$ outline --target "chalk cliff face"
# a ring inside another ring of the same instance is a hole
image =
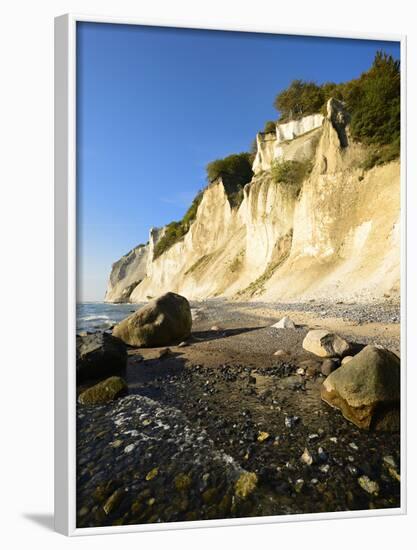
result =
[[[257,144],[257,153],[253,165],[253,170],[255,174],[266,170],[270,170],[274,161],[284,159],[301,161],[312,157],[320,135],[320,129],[322,126],[324,118],[322,114],[317,114],[304,117],[300,119],[281,124],[277,123],[275,132],[262,133],[258,133],[256,138]]]
[[[113,265],[106,300],[140,302],[168,291],[180,293],[191,300],[219,296],[244,300],[287,301],[312,298],[358,300],[368,301],[381,298],[387,293],[394,297],[399,296],[400,216],[400,168],[398,160],[365,172],[360,166],[366,153],[365,147],[349,140],[349,118],[339,101],[329,100],[327,117],[316,115],[277,126],[276,133],[257,135],[258,150],[253,167],[255,175],[250,183],[245,186],[243,200],[238,208],[231,208],[222,179],[218,179],[205,190],[194,221],[185,237],[155,259],[153,249],[162,232],[153,230],[148,245],[134,249]],[[271,165],[276,160],[312,160],[312,172],[300,185],[276,183],[271,175]]]
[[[110,302],[128,302],[132,291],[146,276],[147,272],[147,263],[149,255],[149,245],[139,245],[125,255],[112,265],[112,269],[109,280],[105,297],[105,301]]]

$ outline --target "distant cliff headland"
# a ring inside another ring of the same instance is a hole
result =
[[[182,220],[171,223],[160,229],[151,229],[148,243],[139,245],[113,264],[105,298],[107,302],[143,302],[170,290],[194,299],[225,297],[236,300],[287,301],[314,299],[353,300],[366,302],[385,298],[398,299],[400,288],[400,164],[399,160],[400,128],[400,79],[399,62],[382,53],[378,53],[370,69],[355,80],[340,84],[295,81],[276,97],[275,105],[280,114],[279,120],[266,122],[263,132],[258,133],[251,152],[237,154],[211,162],[207,167],[208,185],[197,196]]]

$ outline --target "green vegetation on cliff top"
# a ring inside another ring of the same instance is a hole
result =
[[[400,62],[382,52],[377,52],[371,68],[356,79],[340,84],[329,82],[322,84],[300,80],[295,80],[275,97],[274,105],[280,113],[279,122],[285,122],[320,112],[325,113],[327,101],[332,97],[343,101],[350,116],[350,132],[353,139],[369,145],[369,153],[362,166],[365,170],[392,160],[398,157],[400,148]],[[217,159],[209,163],[206,168],[209,185],[221,176],[227,196],[232,208],[238,208],[243,198],[243,188],[253,177],[252,164],[256,150],[256,140],[252,145],[250,153],[233,154],[221,159]],[[154,258],[159,256],[184,237],[195,218],[204,191],[199,191],[182,220],[169,223],[164,234],[155,247]],[[311,164],[293,161],[274,163],[271,173],[275,181],[290,184],[299,184],[310,172]],[[263,133],[276,132],[275,121],[266,121]]]
[[[307,82],[300,80],[294,80],[289,86],[275,97],[274,105],[280,113],[280,121],[285,122],[319,112],[325,112],[326,104],[329,98],[333,97],[344,102],[347,110],[351,116],[350,131],[353,138],[366,144],[382,146],[399,144],[400,132],[400,63],[391,56],[378,51],[371,67],[358,78],[341,84],[329,83],[319,85],[314,82]]]

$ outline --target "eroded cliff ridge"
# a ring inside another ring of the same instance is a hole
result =
[[[257,135],[257,151],[253,166],[254,177],[244,188],[242,201],[237,205],[231,205],[225,184],[220,176],[205,189],[194,219],[184,237],[155,258],[154,249],[164,230],[152,230],[148,244],[137,247],[113,264],[105,300],[111,302],[141,302],[171,290],[192,299],[223,297],[231,299],[268,301],[322,299],[371,301],[388,294],[393,298],[399,297],[400,265],[400,164],[397,160],[365,170],[363,164],[368,147],[349,138],[349,117],[340,101],[331,98],[327,104],[327,116],[316,114],[275,126],[277,131]],[[276,162],[290,161],[309,163],[309,169],[302,182],[292,183],[278,181],[274,173]]]

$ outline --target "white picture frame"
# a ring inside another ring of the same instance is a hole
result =
[[[407,481],[406,446],[406,262],[406,102],[406,39],[405,35],[355,34],[350,32],[336,31],[331,33],[308,29],[289,29],[271,25],[263,28],[238,25],[226,28],[210,26],[198,21],[192,25],[185,25],[180,21],[166,21],[67,14],[55,18],[55,530],[67,536],[89,535],[250,524],[254,524],[394,515],[406,513],[406,487]],[[401,44],[401,124],[401,207],[402,211],[401,280],[401,439],[401,507],[392,509],[303,514],[266,517],[212,520],[143,525],[131,525],[112,527],[77,528],[75,499],[76,485],[75,453],[76,449],[76,386],[75,373],[76,351],[75,339],[76,331],[76,28],[77,22],[87,22],[218,30],[326,37],[397,41]]]

